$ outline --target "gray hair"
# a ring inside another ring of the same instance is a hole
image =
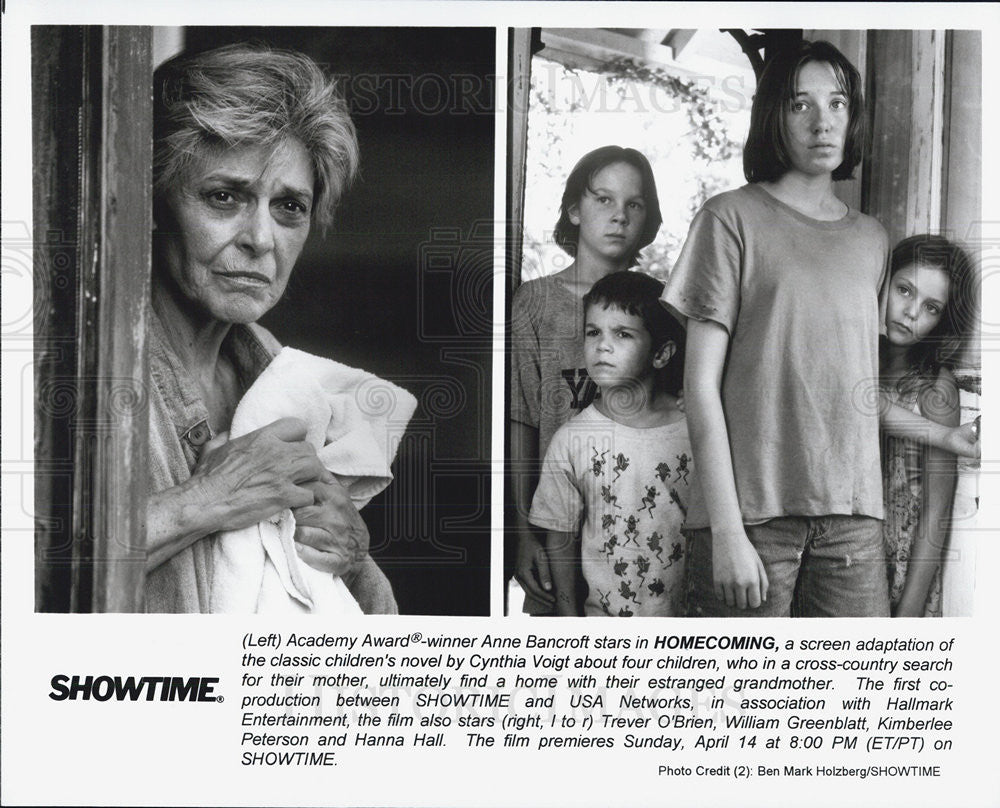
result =
[[[154,199],[163,200],[168,189],[180,182],[193,161],[215,150],[253,144],[277,147],[285,138],[294,137],[302,143],[310,157],[315,177],[313,219],[322,230],[331,223],[338,199],[356,175],[359,157],[356,132],[346,103],[333,79],[327,77],[313,60],[299,52],[276,50],[263,45],[235,44],[195,54],[179,54],[161,65],[154,74]]]

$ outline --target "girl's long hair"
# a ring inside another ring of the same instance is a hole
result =
[[[942,236],[919,233],[898,243],[891,253],[889,283],[897,272],[909,266],[941,269],[949,279],[948,299],[939,322],[929,334],[910,348],[907,354],[909,368],[897,385],[897,390],[902,394],[920,390],[936,380],[942,368],[954,371],[959,364],[977,321],[979,292],[978,278],[972,258],[963,248]],[[881,345],[884,354],[887,341],[883,338]]]

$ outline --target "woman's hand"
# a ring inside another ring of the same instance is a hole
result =
[[[314,493],[314,504],[291,510],[296,520],[295,542],[300,558],[307,564],[317,570],[339,576],[349,573],[367,554],[370,542],[368,529],[344,486],[337,480],[332,478],[326,481],[316,481],[305,485]]]
[[[217,436],[206,444],[191,478],[174,487],[152,494],[147,501],[147,569],[153,569],[206,535],[223,530],[236,530],[255,524],[287,508],[302,508],[313,504],[317,495],[308,484],[319,481],[329,481],[333,478],[322,466],[312,446],[304,441],[307,429],[301,421],[289,418],[280,420],[227,443],[225,434]]]
[[[315,491],[307,484],[332,478],[320,462],[312,445],[305,441],[306,425],[296,418],[281,419],[241,437],[227,441],[227,433],[220,434],[206,444],[190,481],[200,488],[206,502],[222,504],[228,514],[217,529],[235,530],[255,524],[287,508],[300,508],[314,503]]]

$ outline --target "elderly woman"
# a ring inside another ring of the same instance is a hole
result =
[[[300,54],[238,45],[169,60],[155,74],[154,163],[154,216],[151,347],[150,432],[150,493],[147,510],[147,612],[209,612],[214,572],[212,538],[220,532],[250,527],[288,508],[295,517],[295,551],[308,566],[342,578],[366,613],[391,613],[397,611],[389,583],[367,553],[368,532],[345,488],[323,467],[301,421],[285,417],[231,441],[227,433],[241,397],[281,348],[275,338],[254,323],[280,300],[313,223],[324,229],[331,221],[336,203],[356,171],[358,152],[355,132],[344,101],[314,62]]]

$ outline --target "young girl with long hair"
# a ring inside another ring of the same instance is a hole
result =
[[[965,351],[976,316],[974,263],[962,248],[939,235],[915,235],[900,242],[892,252],[886,310],[886,333],[880,343],[880,379],[882,390],[894,402],[946,427],[959,425],[959,391],[953,374]],[[947,542],[956,478],[955,455],[905,438],[885,435],[882,455],[885,514],[883,526],[891,607],[894,616],[941,616],[942,554]]]

